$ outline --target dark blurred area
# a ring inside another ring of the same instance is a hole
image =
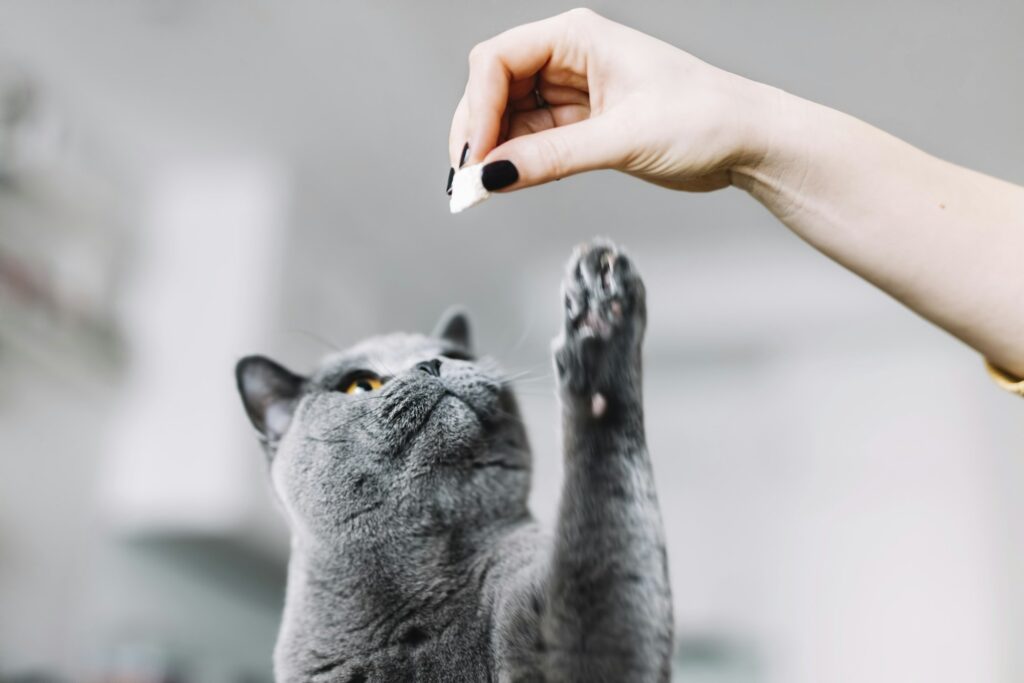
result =
[[[1024,680],[1024,405],[990,385],[977,356],[804,245],[739,190],[688,197],[611,173],[597,173],[504,197],[452,218],[443,191],[449,118],[463,89],[469,48],[503,29],[571,7],[564,3],[354,3],[194,0],[0,3],[0,683],[254,683],[272,680],[270,659],[283,599],[287,538],[266,484],[263,457],[235,393],[231,369],[240,356],[258,351],[304,372],[325,352],[387,330],[427,331],[441,311],[456,301],[471,310],[481,349],[526,378],[519,391],[535,452],[533,511],[545,522],[554,516],[561,476],[548,342],[556,331],[561,264],[575,243],[602,234],[627,246],[646,275],[651,320],[645,358],[648,431],[668,538],[678,639],[674,679],[682,683],[950,682]],[[946,159],[1024,183],[1023,4],[982,2],[700,2],[595,3],[593,9],[685,48],[712,63],[849,112]]]

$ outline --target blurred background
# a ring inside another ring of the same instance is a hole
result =
[[[650,320],[646,353],[648,429],[669,542],[677,631],[676,681],[691,683],[952,682],[1024,681],[1024,404],[989,383],[977,355],[812,250],[736,189],[700,196],[671,193],[613,173],[596,173],[506,197],[452,218],[445,193],[448,121],[463,88],[470,46],[506,28],[569,8],[568,3],[147,0],[0,2],[0,680],[270,682],[270,655],[280,615],[287,541],[263,478],[263,456],[234,391],[232,365],[243,354],[263,352],[302,372],[328,350],[386,330],[428,331],[444,307],[460,301],[473,313],[479,348],[534,378],[522,384],[522,401],[535,452],[534,512],[550,523],[562,477],[548,343],[557,328],[561,265],[575,243],[601,233],[629,247],[648,281]],[[692,0],[687,2],[593,3],[594,9],[689,50],[709,62],[852,113],[939,156],[1019,183],[1024,182],[1024,5],[996,0],[829,3]]]

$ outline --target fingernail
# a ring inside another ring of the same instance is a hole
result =
[[[460,158],[459,166],[460,170],[465,164],[468,158],[469,152],[469,145],[467,141],[464,145]]]
[[[516,182],[519,177],[518,171],[513,163],[507,160],[500,160],[486,164],[482,169],[481,181],[485,189],[489,191],[495,191],[506,187]]]
[[[451,195],[452,191],[452,182],[454,177],[455,171],[454,167],[450,167],[449,173],[447,179],[446,194]]]

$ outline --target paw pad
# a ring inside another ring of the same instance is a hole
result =
[[[638,371],[633,366],[639,362],[638,352],[646,321],[643,283],[628,258],[607,241],[578,247],[569,263],[563,283],[564,329],[556,347],[556,368],[563,386],[573,394],[588,401],[585,409],[597,419],[608,412],[610,394],[629,384]]]

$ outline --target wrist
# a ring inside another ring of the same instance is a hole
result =
[[[742,154],[730,168],[731,183],[763,200],[765,194],[777,192],[787,182],[787,178],[794,175],[802,176],[806,171],[813,134],[814,104],[777,88],[748,80],[750,91],[742,101],[742,129],[745,142]]]

